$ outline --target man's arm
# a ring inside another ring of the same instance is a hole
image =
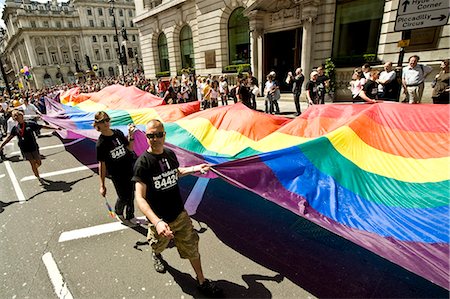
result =
[[[210,165],[206,164],[202,163],[204,164],[199,164],[194,166],[184,167],[179,167],[178,170],[179,177],[180,177],[198,172],[202,173],[200,174],[205,174],[210,169]]]
[[[99,165],[98,165],[100,181],[100,187],[99,191],[102,196],[105,197],[107,191],[105,183],[106,173],[106,165],[104,161],[99,161]]]
[[[145,183],[139,182],[135,182],[135,199],[140,210],[155,227],[158,234],[166,237],[173,238],[173,233],[170,228],[168,224],[162,219],[156,215],[148,203],[145,198],[146,196],[146,191],[147,187]]]
[[[370,99],[366,94],[364,90],[361,90],[359,94],[359,96],[367,102],[370,103],[377,103],[377,101],[373,99]]]

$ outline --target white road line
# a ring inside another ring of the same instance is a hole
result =
[[[20,201],[18,202],[23,202],[26,200],[18,181],[13,171],[9,161],[5,161],[4,163],[12,183],[18,199]]]
[[[129,228],[129,227],[125,225],[120,222],[113,222],[96,226],[79,229],[70,231],[64,232],[60,235],[58,242],[62,242],[84,238],[86,238],[102,234],[123,230]],[[137,217],[138,220],[146,220],[145,216]]]
[[[0,174],[0,178],[2,178],[6,176],[5,174]]]
[[[40,177],[43,178],[55,176],[63,174],[71,173],[81,171],[92,169],[94,169],[98,167],[98,164],[90,164],[92,165],[83,166],[57,171],[40,174]],[[36,179],[36,177],[34,176],[25,176],[27,177],[23,177],[20,181],[22,182]]]
[[[70,146],[79,142],[85,139],[86,138],[80,138],[68,143],[55,145],[43,147],[40,147],[39,150],[44,150],[56,148],[68,146]],[[16,151],[9,154],[10,155],[16,155],[21,153],[20,151]]]
[[[64,298],[65,299],[73,299],[73,297],[67,286],[67,284],[64,280],[58,268],[56,263],[53,258],[51,253],[47,252],[41,257],[47,269],[48,274],[53,285],[55,293],[60,299]]]

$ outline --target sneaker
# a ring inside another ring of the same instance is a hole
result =
[[[165,273],[166,271],[165,265],[163,260],[161,254],[155,254],[153,251],[152,253],[152,258],[154,265],[155,270],[159,273]]]
[[[125,220],[125,219],[124,215],[115,213],[116,217],[117,220],[121,222],[124,222]]]
[[[41,186],[45,186],[46,184],[44,180],[45,179],[39,178],[38,179],[40,187]]]
[[[201,293],[206,296],[215,298],[222,297],[223,295],[223,290],[219,287],[213,282],[207,279],[205,279],[204,283],[200,285],[197,287],[200,292]]]

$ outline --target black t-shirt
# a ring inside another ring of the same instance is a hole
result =
[[[295,94],[300,94],[301,92],[301,88],[303,84],[304,80],[304,75],[299,75],[301,76],[295,76],[293,80],[292,92]]]
[[[113,135],[110,136],[100,135],[97,141],[96,147],[97,153],[97,160],[105,162],[107,171],[110,176],[117,177],[132,176],[133,170],[134,158],[134,154],[126,147],[130,144],[128,140],[121,131],[116,129],[112,129]]]
[[[36,139],[33,133],[35,131],[37,131],[43,127],[34,121],[25,121],[21,124],[18,124],[12,128],[11,133],[12,136],[17,136],[19,140],[18,145],[22,153],[23,152],[33,152],[39,149]]]
[[[378,83],[369,79],[365,84],[364,83],[363,89],[367,97],[368,97],[371,99],[375,99],[377,98],[378,90]]]
[[[147,151],[139,157],[135,164],[134,171],[133,181],[146,184],[146,200],[156,215],[168,222],[173,222],[184,209],[184,205],[180,193],[178,182],[178,171],[179,163],[174,152],[169,149],[165,148],[162,154],[152,154]]]
[[[249,107],[252,105],[250,103],[251,99],[251,93],[249,87],[248,88],[245,84],[241,84],[239,87],[238,93],[239,93],[241,100],[243,104]]]
[[[307,82],[306,88],[307,92],[309,89],[311,100],[312,100],[314,104],[318,104],[318,94],[317,85],[315,81],[311,81],[311,80]]]

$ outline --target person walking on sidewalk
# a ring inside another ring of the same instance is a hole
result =
[[[35,176],[39,181],[40,185],[45,185],[45,181],[41,178],[38,169],[42,164],[41,160],[41,156],[39,152],[39,147],[34,133],[42,128],[53,129],[55,130],[59,128],[51,126],[43,124],[43,125],[38,124],[34,121],[31,120],[27,121],[24,120],[24,113],[19,110],[13,110],[12,117],[17,123],[8,134],[6,138],[0,145],[0,152],[2,152],[5,145],[16,135],[18,139],[18,145],[21,151],[22,155],[24,159],[29,161],[33,172]]]
[[[96,153],[99,164],[100,189],[99,190],[101,196],[105,197],[107,192],[105,179],[108,173],[115,187],[118,198],[115,207],[115,212],[120,220],[130,220],[134,218],[134,184],[131,180],[133,176],[133,168],[135,160],[135,155],[133,151],[134,135],[135,125],[128,125],[128,138],[119,130],[110,128],[110,117],[106,112],[100,111],[95,114],[93,125],[95,129],[101,133],[97,141],[96,148]],[[124,211],[126,212],[125,218]]]
[[[300,101],[301,91],[304,80],[305,79],[301,68],[297,68],[295,72],[295,76],[293,77],[292,78],[292,91],[294,98],[294,102],[296,109],[296,116],[302,115],[301,114],[301,110]]]
[[[193,227],[192,222],[185,209],[180,193],[178,182],[179,177],[197,172],[206,173],[209,169],[208,164],[201,164],[189,167],[180,167],[175,153],[164,146],[166,133],[163,124],[158,120],[154,119],[149,121],[146,126],[146,134],[149,147],[146,152],[139,157],[135,165],[133,180],[136,184],[135,196],[138,206],[149,221],[148,237],[152,250],[152,257],[155,270],[160,273],[164,273],[166,269],[161,253],[168,245],[170,240],[174,239],[178,251],[181,258],[189,260],[197,276],[198,286],[199,291],[208,296],[216,296],[222,293],[222,290],[209,280],[205,279],[202,268],[198,246],[199,237]]]

